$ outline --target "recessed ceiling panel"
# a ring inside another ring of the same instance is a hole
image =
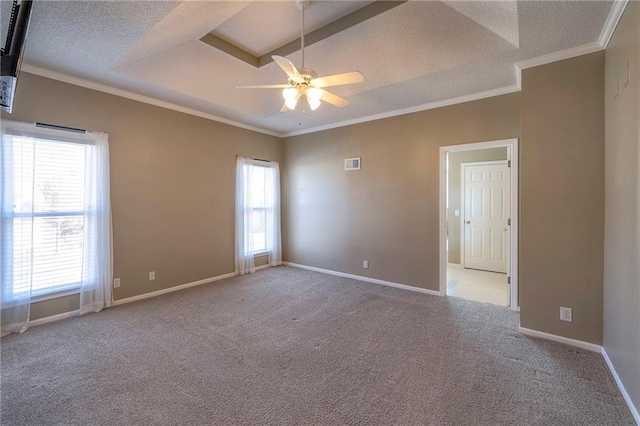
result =
[[[262,1],[256,1],[236,14],[225,22],[213,29],[212,34],[256,56],[261,56],[279,47],[300,37],[301,31],[301,12],[297,7],[295,1],[282,1],[278,2]],[[316,1],[305,11],[305,32],[309,33],[357,10],[371,3],[371,1]]]
[[[445,1],[445,4],[497,34],[515,46],[519,47],[518,7],[517,1],[507,0],[501,1]]]
[[[324,75],[357,70],[365,75],[365,84],[340,87],[341,92],[349,94],[396,83],[458,66],[481,57],[516,50],[514,46],[476,22],[439,2],[411,1],[346,30],[306,49],[306,65],[312,68],[320,75]],[[289,55],[296,65],[300,63],[300,54]]]
[[[365,83],[331,88],[336,94],[346,96],[413,79],[459,66],[486,55],[502,53],[516,48],[492,31],[439,2],[408,2],[313,45],[306,49],[306,66],[312,68],[321,76],[359,70],[365,77]],[[171,90],[188,94],[227,108],[265,117],[280,114],[282,99],[279,90],[237,90],[236,85],[273,84],[285,84],[288,77],[273,63],[258,70],[203,43],[187,43],[171,50],[171,54],[162,53],[122,67],[121,71],[132,77],[143,79]],[[268,102],[272,110],[257,110],[264,99],[277,101],[275,108]],[[300,52],[289,56],[296,66],[301,67]],[[327,105],[313,114],[321,116],[334,107]]]

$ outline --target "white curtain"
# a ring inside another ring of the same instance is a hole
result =
[[[112,289],[111,285],[113,276],[112,230],[110,200],[110,186],[109,163],[108,134],[96,132],[86,132],[85,166],[86,174],[85,178],[84,247],[82,278],[80,289],[79,307],[80,315],[90,312],[97,312],[106,307],[111,306],[112,298]]]
[[[268,186],[271,192],[266,198],[271,200],[272,206],[270,213],[270,217],[267,222],[267,233],[268,261],[270,266],[278,266],[282,264],[281,220],[280,195],[280,177],[279,164],[276,162],[270,162],[269,165],[271,172],[269,175],[270,179]]]
[[[256,160],[242,157],[238,157],[236,171],[236,206],[235,229],[235,272],[241,275],[255,272],[255,266],[254,259],[256,255],[268,255],[268,265],[274,266],[281,265],[282,261],[280,214],[280,189],[279,166],[277,162]]]
[[[108,135],[95,132],[82,133],[41,127],[34,124],[3,120],[0,156],[0,197],[2,213],[2,229],[0,233],[0,300],[2,319],[2,333],[25,331],[29,324],[31,303],[35,300],[79,293],[79,310],[81,314],[99,310],[111,304],[112,259],[109,178]]]

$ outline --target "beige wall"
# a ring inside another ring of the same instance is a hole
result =
[[[600,344],[602,333],[602,301],[604,194],[603,53],[596,53],[523,71],[523,92],[285,139],[272,137],[24,73],[21,78],[13,119],[44,122],[103,131],[110,133],[112,202],[114,239],[114,276],[122,279],[122,287],[114,292],[117,300],[233,271],[233,190],[235,154],[287,162],[283,170],[283,232],[284,256],[287,261],[438,290],[438,154],[440,146],[521,137],[520,151],[520,285],[522,326]],[[74,302],[73,297],[34,305],[34,318],[66,311]],[[344,172],[343,159],[356,156],[362,157],[362,169],[357,172]],[[574,308],[574,323],[559,322],[560,305]],[[156,281],[147,281],[150,270],[156,270]],[[362,269],[362,260],[370,261],[370,269]]]
[[[514,94],[285,139],[285,155],[287,163],[285,261],[365,276],[434,290],[438,290],[438,147],[447,145],[519,137],[522,130],[520,150],[520,244],[519,248],[521,324],[525,327],[598,344],[602,343],[602,302],[604,191],[604,106],[603,101],[604,53],[600,52],[523,71],[523,94]],[[344,172],[343,158],[362,156],[362,171]],[[559,306],[574,308],[574,322],[568,323],[559,320]],[[362,260],[370,260],[370,269],[362,269]]]
[[[455,210],[461,210],[462,196],[461,189],[462,183],[461,168],[463,163],[498,160],[507,160],[507,147],[468,151],[454,152],[449,154],[448,192],[449,222],[448,228],[449,232],[448,240],[448,263],[461,264],[461,216],[455,216]]]
[[[13,114],[2,117],[16,120],[45,122],[65,126],[109,132],[114,265],[114,277],[121,278],[121,287],[113,291],[116,300],[233,272],[235,157],[239,155],[282,161],[282,141],[277,138],[134,101],[29,74],[21,73]],[[33,319],[67,311],[75,302],[73,297],[33,305]],[[156,271],[156,281],[148,281],[148,271]]]
[[[439,147],[467,143],[520,137],[520,94],[516,93],[483,100],[299,136],[285,139],[286,173],[284,213],[287,231],[283,236],[286,261],[385,280],[438,291],[439,227],[438,223],[439,183]],[[344,158],[362,157],[361,171],[344,172]],[[362,269],[362,260],[369,260],[370,269]]]
[[[636,408],[640,411],[640,83],[640,2],[629,2],[622,18],[606,51],[605,72],[605,248],[604,259],[604,324],[603,343],[606,351]],[[629,84],[625,86],[627,61],[630,66]],[[620,81],[617,98],[615,95],[618,77]]]
[[[598,344],[602,342],[602,295],[604,224],[604,51],[524,70],[522,74],[522,138],[520,148],[520,216],[519,266],[521,326],[527,328]],[[573,323],[559,321],[559,306],[573,307]]]

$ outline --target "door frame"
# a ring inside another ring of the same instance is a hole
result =
[[[464,225],[465,209],[465,192],[466,188],[465,171],[465,167],[470,166],[497,165],[508,164],[508,160],[493,160],[489,161],[469,162],[461,163],[461,184],[460,216],[460,263],[462,267],[464,267],[465,261],[465,229]],[[507,270],[509,270],[508,264],[509,260],[509,253],[506,253],[507,259]]]
[[[519,171],[518,138],[465,144],[439,147],[439,181],[440,187],[439,198],[439,288],[441,296],[446,297],[446,275],[448,258],[446,247],[446,212],[447,178],[446,164],[447,154],[455,152],[477,150],[491,148],[507,147],[507,160],[511,162],[511,171],[510,175],[511,185],[511,209],[510,216],[511,220],[510,245],[508,268],[508,275],[511,279],[510,294],[510,309],[519,311],[518,296],[518,235],[519,231],[518,210],[519,199],[518,194]]]

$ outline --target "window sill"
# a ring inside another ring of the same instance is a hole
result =
[[[253,252],[245,253],[245,256],[248,256],[253,255],[254,257],[258,257],[267,256],[271,253],[268,251],[261,251],[259,252]]]
[[[31,303],[35,303],[63,297],[75,295],[80,293],[80,286],[66,290],[65,290],[42,294],[37,296],[32,297]]]

